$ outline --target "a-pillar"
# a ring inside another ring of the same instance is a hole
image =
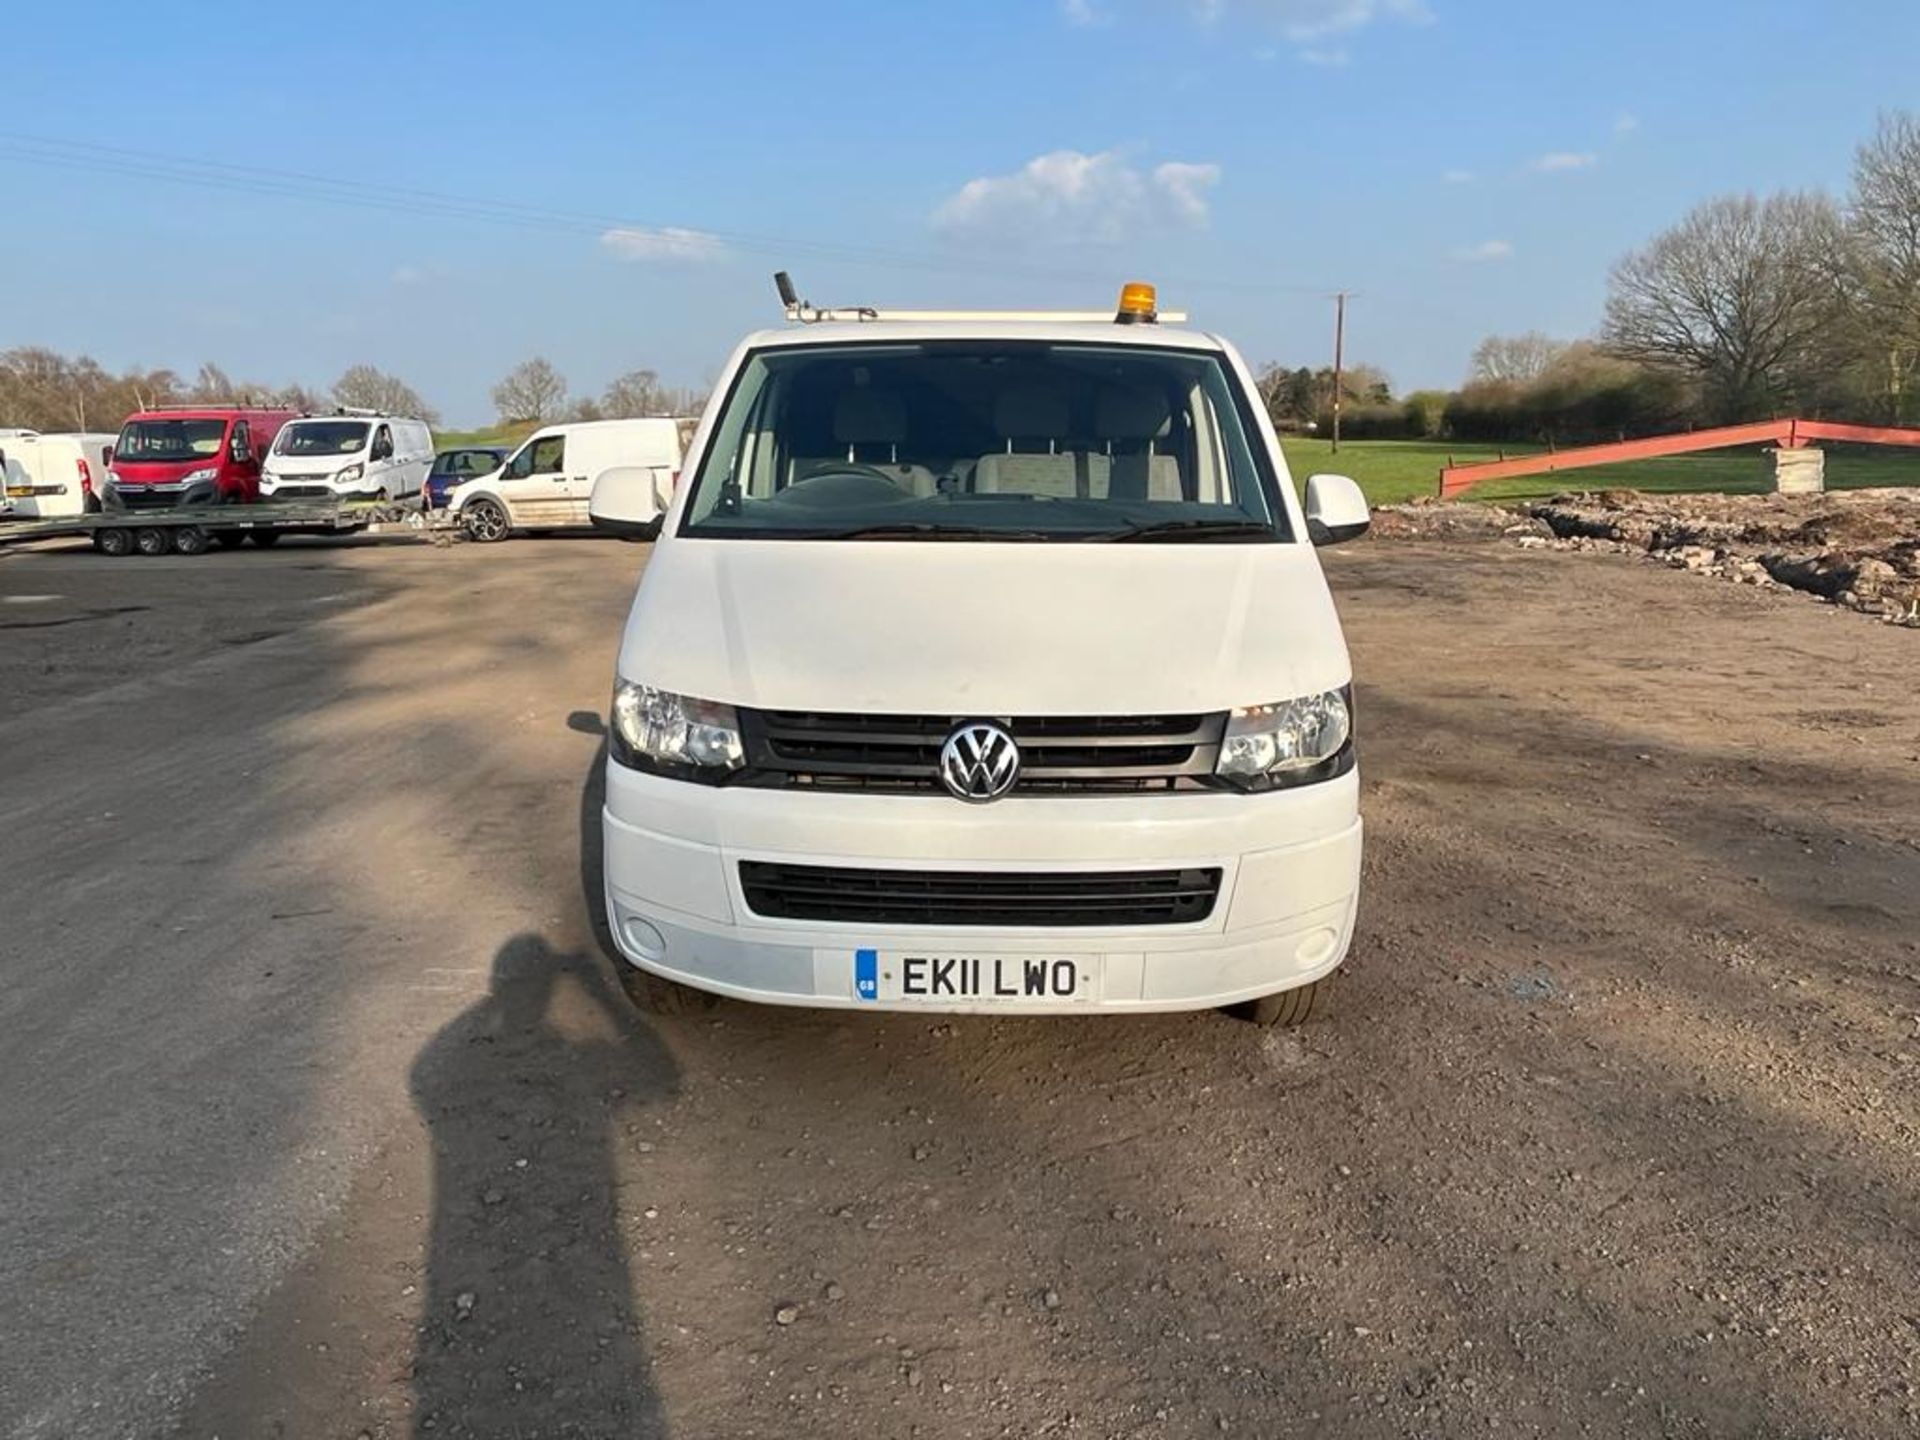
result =
[[[1773,462],[1773,491],[1780,494],[1809,494],[1824,492],[1824,451],[1816,447],[1783,448],[1767,450]]]

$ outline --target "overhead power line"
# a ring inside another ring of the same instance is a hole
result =
[[[463,219],[487,224],[596,238],[621,230],[688,233],[712,239],[733,250],[779,259],[808,258],[883,268],[1084,283],[1095,277],[1092,265],[1070,268],[973,259],[793,237],[783,237],[607,215],[594,215],[365,180],[352,180],[295,170],[186,157],[31,134],[0,132],[0,160],[287,200],[433,218]],[[1162,286],[1257,295],[1320,294],[1322,287],[1238,282],[1176,276],[1157,276]]]

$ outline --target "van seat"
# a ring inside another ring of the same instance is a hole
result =
[[[937,492],[937,480],[929,467],[899,461],[899,448],[907,433],[907,411],[900,395],[862,385],[841,392],[835,402],[833,433],[836,443],[846,447],[844,459],[800,461],[799,474],[821,471],[842,463],[857,464],[884,474],[910,496],[930,496]]]
[[[1156,453],[1156,444],[1170,429],[1170,411],[1164,395],[1141,386],[1105,386],[1095,398],[1095,428],[1108,458],[1110,492],[1116,499],[1145,499],[1157,502],[1178,502],[1184,498],[1177,456]]]
[[[1001,392],[995,404],[995,427],[1005,449],[983,455],[975,467],[973,487],[977,493],[1003,493],[1071,497],[1088,493],[1087,457],[1061,449],[1069,431],[1069,407],[1063,393],[1031,387]]]

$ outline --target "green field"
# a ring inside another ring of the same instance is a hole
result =
[[[496,445],[515,447],[538,426],[527,423],[504,425],[499,424],[467,431],[435,430],[436,449],[443,451],[462,447]]]
[[[1360,484],[1373,504],[1389,504],[1436,493],[1439,470],[1447,464],[1511,458],[1537,452],[1540,447],[1412,441],[1345,441],[1336,455],[1325,439],[1283,436],[1283,447],[1297,485],[1312,473],[1324,471],[1349,475]],[[1730,493],[1762,493],[1771,489],[1771,462],[1755,448],[1711,452],[1490,482],[1468,492],[1468,498],[1492,501],[1543,497],[1569,490],[1627,488],[1658,492],[1712,491]],[[1831,489],[1920,484],[1920,454],[1891,450],[1830,449],[1826,460],[1826,482]]]

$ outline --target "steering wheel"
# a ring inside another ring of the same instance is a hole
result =
[[[877,468],[857,462],[845,462],[832,469],[804,477],[789,484],[780,493],[780,498],[792,497],[797,503],[839,505],[877,498],[906,499],[900,486]]]

